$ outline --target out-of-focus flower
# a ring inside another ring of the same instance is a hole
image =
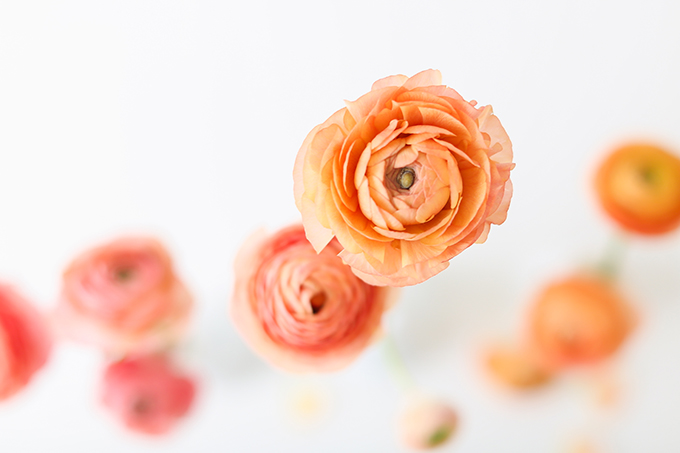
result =
[[[301,213],[308,239],[319,253],[335,236],[341,245],[341,258],[366,282],[377,285],[404,286],[420,283],[445,269],[449,260],[474,243],[485,242],[491,224],[500,224],[505,221],[512,193],[510,172],[513,167],[511,141],[490,106],[477,108],[475,102],[466,102],[456,91],[441,84],[441,73],[435,70],[426,70],[410,78],[402,75],[391,76],[374,83],[371,91],[337,112],[310,132],[299,150],[294,169],[294,187],[296,204]]]
[[[353,274],[336,255],[342,249],[334,240],[318,255],[305,237],[302,225],[296,225],[281,230],[270,237],[261,232],[250,238],[241,249],[235,262],[235,289],[230,309],[233,321],[237,329],[254,350],[272,364],[289,371],[333,371],[348,365],[373,341],[380,329],[381,316],[390,303],[388,299],[397,290],[368,285]]]
[[[160,355],[131,357],[110,364],[105,371],[102,383],[102,399],[104,406],[116,415],[129,429],[148,434],[164,434],[173,428],[179,420],[188,413],[194,399],[196,390],[192,379],[179,372],[172,366],[167,357]]]
[[[185,287],[175,275],[169,255],[165,249],[158,241],[148,238],[122,238],[86,252],[74,260],[63,274],[63,286],[60,300],[55,315],[57,327],[64,335],[94,344],[112,353],[151,352],[163,349],[179,339],[184,332],[192,305],[192,299]]]
[[[44,317],[21,296],[10,287],[0,283],[0,400],[11,396],[27,385],[32,377],[46,362],[51,349],[52,339]]]
[[[604,210],[624,229],[636,233],[652,235],[666,233],[680,226],[680,159],[662,148],[646,143],[633,143],[618,148],[608,156],[598,169],[595,180],[597,194]]]
[[[522,349],[517,347],[499,346],[489,350],[487,357],[487,365],[488,369],[494,378],[507,386],[519,389],[526,389],[538,387],[550,381],[552,374],[531,352],[528,348]]]
[[[411,400],[402,413],[398,421],[398,427],[401,439],[406,446],[413,449],[422,450],[436,447],[446,443],[455,432],[458,426],[458,417],[456,413],[448,404],[438,401],[422,399]]]
[[[609,356],[619,348],[630,332],[634,324],[631,308],[625,300],[608,281],[593,275],[576,275],[555,282],[547,286],[539,295],[529,314],[529,334],[536,351],[547,364],[554,367],[596,362]]]

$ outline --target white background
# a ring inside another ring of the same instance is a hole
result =
[[[647,137],[680,151],[680,4],[676,0],[547,2],[543,1],[340,2],[90,1],[33,2],[16,0],[0,2],[0,276],[48,311],[59,293],[61,271],[76,253],[125,233],[153,234],[165,241],[197,302],[192,331],[179,356],[201,381],[201,391],[191,416],[166,438],[150,438],[127,432],[98,405],[97,384],[105,360],[87,346],[59,344],[47,366],[24,392],[0,405],[0,452],[66,451],[71,452],[381,452],[402,451],[394,423],[402,398],[384,363],[381,345],[375,345],[347,370],[328,376],[290,376],[272,369],[246,348],[225,314],[232,287],[232,261],[241,241],[260,225],[275,229],[299,220],[291,192],[294,156],[308,131],[350,100],[368,91],[374,79],[397,73],[410,75],[428,68],[441,69],[445,83],[482,105],[491,104],[513,141],[517,165],[512,175],[516,190],[506,224],[492,229],[489,240],[456,257],[447,271],[416,287],[408,288],[386,322],[421,390],[449,401],[461,413],[460,433],[442,452],[565,452],[584,441],[600,452],[680,452],[677,412],[680,405],[680,246],[677,234],[654,240],[632,240],[622,270],[622,285],[640,313],[640,327],[604,373],[617,383],[618,397],[613,407],[599,407],[593,392],[601,372],[582,370],[560,377],[554,385],[525,396],[502,392],[485,377],[481,354],[488,341],[518,339],[525,308],[541,284],[599,258],[615,227],[598,212],[589,181],[598,156],[622,140]],[[300,398],[315,398],[321,408],[310,419],[294,409]]]

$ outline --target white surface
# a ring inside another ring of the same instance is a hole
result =
[[[445,82],[466,97],[492,106],[513,140],[517,166],[512,175],[516,191],[506,224],[493,229],[488,240],[455,258],[446,272],[419,286],[407,289],[388,321],[406,361],[424,391],[451,401],[459,409],[462,421],[459,436],[441,452],[566,452],[569,445],[587,438],[603,452],[680,452],[680,431],[676,428],[680,375],[680,247],[677,234],[658,241],[636,241],[629,252],[621,279],[642,313],[641,326],[612,367],[623,388],[618,406],[608,411],[595,407],[585,372],[566,376],[551,387],[526,397],[502,394],[485,379],[479,365],[481,347],[492,338],[512,338],[521,325],[522,310],[541,283],[598,257],[613,229],[593,204],[588,177],[598,154],[623,139],[649,136],[680,150],[677,107],[680,103],[680,3],[674,0],[622,1],[519,2],[477,1],[424,2],[323,2],[121,1],[1,2],[0,18],[0,276],[48,310],[58,294],[60,271],[77,252],[128,231],[156,234],[171,248],[179,271],[195,294],[197,305],[191,336],[181,355],[203,383],[193,415],[166,439],[151,439],[126,432],[97,405],[96,386],[103,359],[87,347],[60,344],[47,367],[25,392],[0,406],[0,452],[66,451],[71,452],[217,451],[250,452],[400,452],[393,421],[401,401],[376,345],[348,370],[330,376],[296,377],[276,372],[245,348],[225,315],[232,285],[232,259],[242,240],[257,227],[278,228],[299,219],[293,200],[291,172],[295,155],[307,132],[344,104],[367,91],[374,80],[395,73],[411,75],[425,68],[441,69]],[[321,418],[312,422],[295,417],[289,400],[308,385],[325,403]]]

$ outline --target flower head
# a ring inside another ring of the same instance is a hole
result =
[[[449,405],[442,402],[430,400],[412,400],[402,413],[399,419],[399,429],[402,440],[405,445],[413,449],[422,450],[437,447],[447,442],[455,432],[458,426],[458,417],[456,413]]]
[[[596,362],[610,356],[619,348],[633,327],[632,313],[628,304],[609,282],[598,277],[589,275],[577,275],[550,283],[539,295],[529,314],[529,334],[533,345],[544,361],[551,366],[556,367]]]
[[[192,299],[184,286],[174,273],[170,257],[165,249],[158,241],[148,238],[123,238],[90,250],[75,259],[64,272],[62,292],[55,316],[60,330],[67,336],[95,344],[110,352],[121,354],[136,352],[150,352],[163,349],[184,333],[192,305]]]
[[[148,434],[163,434],[172,429],[179,420],[187,414],[193,402],[196,390],[194,382],[188,377],[176,370],[164,355],[130,357],[110,364],[105,371],[102,383],[102,399],[104,406],[120,418],[129,429]]]
[[[475,102],[467,102],[454,90],[442,85],[440,71],[426,70],[410,78],[402,75],[388,77],[374,83],[371,91],[337,112],[309,133],[298,153],[294,173],[295,200],[302,217],[308,239],[319,253],[335,236],[342,247],[340,257],[366,282],[377,285],[404,286],[420,283],[446,268],[450,259],[474,243],[485,241],[491,224],[502,224],[505,220],[512,193],[510,172],[513,167],[511,142],[489,105],[478,109]]]
[[[653,235],[667,233],[677,228],[680,223],[680,159],[669,152],[655,145],[644,143],[633,143],[618,148],[608,155],[598,169],[595,181],[598,198],[605,212],[623,228],[634,233]]]
[[[35,309],[21,296],[8,286],[0,283],[0,400],[10,397],[24,387],[47,360],[51,349],[52,339],[46,322],[42,315]]]
[[[318,255],[305,237],[303,227],[297,225],[283,229],[271,236],[262,233],[254,236],[241,248],[235,263],[235,288],[230,309],[235,326],[251,347],[272,364],[289,371],[334,371],[347,365],[369,345],[379,332],[381,317],[389,302],[388,298],[396,290],[372,286],[359,279],[336,255],[341,249],[337,242],[332,242]]]

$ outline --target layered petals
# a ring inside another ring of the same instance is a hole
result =
[[[193,303],[190,294],[174,272],[169,254],[159,242],[150,238],[131,237],[119,239],[86,252],[74,260],[63,274],[63,284],[61,296],[55,315],[57,328],[64,336],[94,344],[111,353],[120,354],[156,352],[170,346],[184,333]]]
[[[483,242],[492,224],[499,224],[505,221],[512,193],[510,171],[514,168],[511,142],[490,106],[477,108],[475,102],[467,102],[454,90],[442,85],[440,71],[428,70],[409,78],[403,75],[391,76],[376,82],[371,91],[332,115],[327,121],[312,130],[299,150],[294,169],[294,189],[296,205],[300,211],[308,239],[319,253],[335,237],[342,247],[340,255],[359,277],[374,285],[401,286],[418,284],[447,268],[447,261],[475,242]]]
[[[235,289],[230,308],[232,319],[237,329],[253,349],[273,365],[288,371],[300,372],[315,371],[333,371],[348,365],[379,334],[381,317],[390,304],[395,290],[368,285],[357,277],[337,256],[341,249],[337,241],[332,241],[318,254],[307,239],[302,225],[296,225],[284,229],[271,236],[259,232],[249,239],[240,250],[235,263]]]

